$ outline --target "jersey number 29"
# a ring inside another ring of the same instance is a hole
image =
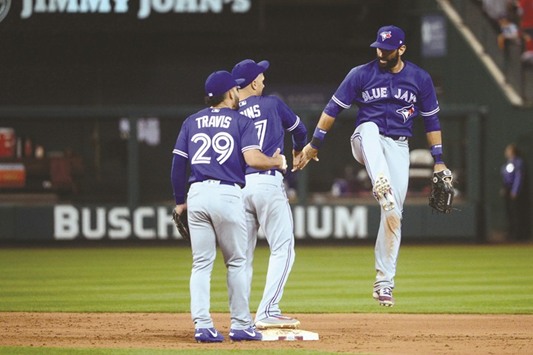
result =
[[[211,158],[209,152],[211,149],[219,155],[215,159],[222,165],[231,155],[234,149],[234,139],[228,132],[219,132],[213,136],[213,138],[204,133],[199,133],[192,136],[191,141],[195,143],[200,143],[201,145],[193,156],[190,164],[210,164]]]

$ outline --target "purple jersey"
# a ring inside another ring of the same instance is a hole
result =
[[[298,151],[302,150],[306,143],[307,137],[307,131],[300,119],[282,100],[275,96],[251,96],[239,103],[239,112],[253,121],[256,131],[256,135],[259,140],[259,144],[264,154],[271,156],[275,153],[276,149],[280,147],[282,155],[284,150],[284,139],[285,131],[291,132],[294,149]],[[256,172],[259,170],[247,166],[246,174]]]
[[[182,203],[185,193],[185,184],[180,181],[182,176],[185,176],[185,166],[184,161],[188,160],[191,166],[190,183],[213,179],[245,186],[245,164],[243,153],[248,150],[260,149],[254,126],[251,121],[241,115],[237,111],[227,108],[206,108],[188,117],[183,123],[173,151],[175,158],[173,163],[172,180],[177,204]],[[176,159],[178,156],[185,159]]]
[[[338,113],[333,104],[343,109],[348,109],[354,102],[359,108],[357,116],[356,126],[369,121],[375,122],[378,126],[381,135],[412,137],[413,119],[420,114],[424,119],[425,127],[427,132],[441,130],[437,115],[439,107],[434,86],[430,76],[425,70],[408,61],[404,61],[405,67],[398,73],[392,73],[379,67],[377,59],[366,64],[355,67],[348,74],[338,88],[325,110],[328,115],[335,117]]]

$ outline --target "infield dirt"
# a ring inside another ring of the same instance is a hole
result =
[[[300,349],[347,353],[406,354],[533,354],[533,315],[452,315],[430,314],[418,315],[404,314],[294,314],[301,322],[301,328],[319,333],[320,341],[249,342],[233,343],[228,340],[217,344],[198,344],[194,342],[192,322],[189,314],[165,313],[50,313],[6,312],[0,314],[0,346],[60,347],[65,348],[124,348],[147,349],[246,349],[250,350],[273,349]],[[216,326],[226,337],[229,330],[229,314],[213,314]]]

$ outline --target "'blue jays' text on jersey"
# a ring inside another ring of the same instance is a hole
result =
[[[387,70],[381,69],[377,59],[368,63],[356,67],[351,70],[340,85],[331,100],[342,109],[348,109],[354,102],[359,108],[357,116],[356,126],[362,123],[370,121],[375,122],[378,126],[381,134],[388,136],[412,136],[413,118],[421,115],[424,119],[426,131],[441,130],[437,115],[439,107],[434,86],[430,76],[425,70],[408,61],[404,61],[404,68],[398,73],[391,73]],[[327,108],[325,112],[329,114]],[[331,114],[335,117],[336,113]]]
[[[284,139],[285,131],[291,132],[294,150],[301,151],[307,142],[307,131],[305,126],[300,119],[282,100],[275,96],[251,96],[246,99],[239,102],[239,111],[242,115],[247,117],[252,120],[256,130],[256,135],[259,140],[259,144],[264,154],[271,157],[275,152],[277,148],[281,149],[282,155],[284,150]],[[250,173],[257,172],[258,170],[247,166],[246,173]]]
[[[212,108],[206,108],[190,116],[184,121],[177,139],[173,153],[189,160],[191,170],[190,183],[212,179],[245,185],[245,164],[243,153],[248,150],[255,149],[260,149],[253,123],[234,110],[227,108],[216,109]]]

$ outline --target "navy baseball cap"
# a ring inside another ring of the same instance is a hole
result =
[[[209,75],[205,83],[205,91],[208,97],[218,96],[221,95],[228,91],[235,86],[240,87],[245,80],[241,78],[236,80],[228,71],[216,71]]]
[[[258,63],[251,59],[245,59],[235,65],[232,71],[232,75],[236,78],[243,78],[246,80],[242,83],[241,87],[245,87],[249,85],[258,75],[266,71],[269,66],[269,62],[266,60],[261,61]]]
[[[381,27],[378,31],[376,41],[371,44],[370,47],[378,48],[386,50],[396,50],[401,46],[405,44],[405,34],[403,30],[398,27],[391,25]]]

